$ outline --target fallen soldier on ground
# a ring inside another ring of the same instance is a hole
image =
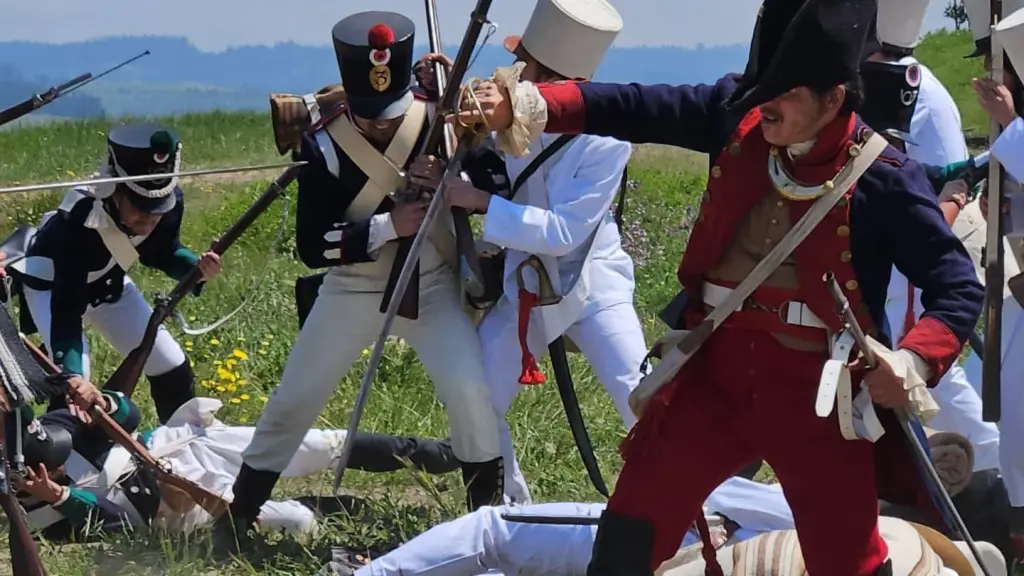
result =
[[[30,413],[23,416],[22,443],[28,474],[19,488],[19,497],[26,510],[30,529],[53,542],[81,541],[92,532],[120,531],[129,527],[154,525],[188,533],[213,521],[209,514],[181,492],[156,480],[146,468],[137,467],[125,449],[113,443],[100,428],[83,423],[78,408],[99,403],[127,432],[134,432],[140,421],[138,407],[118,393],[101,393],[84,380],[74,388],[72,407],[48,412],[34,420]],[[181,406],[166,424],[142,434],[140,439],[154,457],[168,464],[172,471],[231,501],[231,488],[242,462],[241,452],[252,438],[253,427],[228,426],[214,418],[222,403],[212,398],[196,398]],[[356,440],[349,466],[360,471],[383,472],[404,469],[406,461],[429,474],[444,474],[460,467],[447,442],[361,433]],[[260,526],[296,534],[313,534],[320,516],[349,509],[359,502],[349,499],[307,497],[266,503],[261,510]],[[345,430],[310,430],[283,475],[287,477],[308,476],[331,468],[341,449],[346,434]],[[15,438],[15,430],[8,430],[8,438]]]

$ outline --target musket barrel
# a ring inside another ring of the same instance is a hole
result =
[[[84,82],[94,77],[91,73],[85,73],[61,85],[56,88],[57,95],[58,95],[71,87]]]

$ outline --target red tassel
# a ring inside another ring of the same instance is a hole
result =
[[[518,331],[519,341],[522,353],[522,371],[518,382],[525,385],[533,385],[545,383],[545,378],[538,365],[535,356],[530,352],[527,341],[530,313],[537,303],[538,299],[536,295],[520,287],[519,296]]]

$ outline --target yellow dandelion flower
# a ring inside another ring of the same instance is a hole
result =
[[[195,321],[196,319],[196,317],[194,316],[189,316],[188,319],[190,321]]]
[[[193,341],[189,340],[186,340],[185,343],[186,346],[193,346]]]
[[[241,424],[245,424],[248,423],[248,418],[244,415],[239,417],[239,421]]]
[[[245,352],[237,348],[233,350],[233,356],[238,359],[244,361],[244,360],[248,360],[248,356]]]
[[[71,177],[75,177],[76,175],[74,171],[70,170],[66,170],[66,174]]]
[[[226,392],[226,391],[225,387],[221,386],[217,386],[216,389],[217,392],[222,392],[220,393]]]
[[[230,399],[230,403],[235,404],[240,404],[241,402],[240,398],[234,397]]]
[[[233,374],[236,380],[239,378],[240,378],[240,374],[238,371],[234,371],[234,373]]]
[[[212,338],[209,342],[209,344],[216,346],[220,345],[222,343],[216,338]]]
[[[202,386],[208,388],[209,388],[212,386],[212,382],[208,380],[202,380],[201,383]]]
[[[218,368],[217,373],[218,377],[222,380],[233,382],[236,380],[235,374],[223,368]]]
[[[246,394],[241,394],[240,397],[243,400],[248,400],[250,399],[250,395]]]
[[[235,385],[234,384],[230,384],[226,386],[226,387],[229,392],[233,392],[237,389]]]
[[[193,368],[195,367],[195,363],[194,360],[190,359],[189,362],[191,368]]]
[[[240,386],[244,386],[248,384],[247,380],[245,379],[239,379],[236,383]]]
[[[371,351],[369,348],[367,348],[363,350],[361,355],[364,357],[368,357],[370,355]]]
[[[237,364],[237,360],[233,358],[229,358],[225,360],[224,364],[227,368],[231,369],[232,368]]]

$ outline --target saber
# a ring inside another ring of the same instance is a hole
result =
[[[80,88],[81,88],[137,60],[151,53],[148,49],[143,52],[115,66],[110,68],[96,76],[88,75],[91,76],[84,81],[72,87],[62,94],[63,95],[69,94]]]
[[[418,280],[419,265],[419,254],[430,230],[444,205],[444,191],[448,175],[458,170],[461,160],[470,149],[472,138],[463,138],[459,143],[432,198],[427,211],[413,240],[408,244],[400,244],[392,271],[401,264],[390,300],[387,296],[388,290],[385,286],[385,300],[387,304],[384,321],[373,348],[366,371],[363,376],[355,404],[350,415],[346,436],[338,460],[332,493],[337,494],[346,468],[351,455],[361,418],[378,369],[388,335],[400,308],[411,305],[405,298],[407,292],[418,298],[418,285],[412,290],[408,290],[415,273]],[[456,58],[451,81],[438,110],[454,110],[461,80],[455,73],[461,70],[463,74],[468,67],[468,62],[490,8],[491,0],[478,0]],[[445,122],[444,116],[438,114],[430,130],[438,130]],[[406,258],[402,259],[402,248],[409,245]]]
[[[922,443],[921,438],[912,427],[912,423],[917,424],[916,419],[906,407],[899,407],[894,410],[901,427],[913,449],[917,461],[925,476],[924,481],[950,528],[954,530],[968,546],[985,576],[991,576],[986,568],[981,555],[954,503],[944,487],[928,453]],[[833,274],[829,271],[823,279],[834,301],[838,315],[853,337],[869,366],[873,369],[877,366],[877,358],[872,350],[864,333],[852,311],[849,301],[843,293]]]
[[[202,169],[156,174],[118,177],[107,177],[65,182],[26,185],[0,188],[0,194],[5,194],[67,188],[71,187],[102,184],[145,181],[164,180],[176,177],[187,177],[244,172],[296,167],[306,165],[307,161],[297,161],[295,162],[255,165],[239,167]]]

